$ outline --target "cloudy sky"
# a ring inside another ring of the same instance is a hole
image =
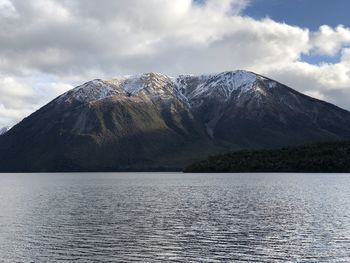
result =
[[[14,124],[61,93],[79,84],[95,78],[109,79],[115,76],[155,71],[173,75],[184,73],[198,74],[240,69],[250,70],[273,78],[311,96],[326,100],[350,110],[350,19],[348,13],[350,9],[350,1],[346,0],[319,1],[315,0],[97,0],[0,0],[0,127]]]

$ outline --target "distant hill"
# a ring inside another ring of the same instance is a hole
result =
[[[158,73],[146,73],[134,76],[119,77],[109,80],[92,80],[63,94],[23,120],[0,137],[0,172],[129,171],[181,170],[191,163],[202,160],[211,155],[246,149],[267,149],[325,141],[350,140],[350,112],[328,103],[304,95],[282,84],[253,72],[239,70],[205,75],[183,75],[172,77]]]
[[[210,157],[206,160],[194,163],[186,168],[185,172],[223,173],[256,172],[311,172],[346,173],[350,173],[350,141],[334,142],[285,148],[273,150],[247,151],[242,151],[213,156]]]

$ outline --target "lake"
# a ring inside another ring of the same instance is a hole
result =
[[[78,173],[76,174],[0,174],[0,262],[183,262],[350,262],[350,175],[344,174],[193,174],[171,173]]]

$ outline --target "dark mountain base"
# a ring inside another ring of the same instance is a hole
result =
[[[192,164],[185,169],[185,172],[204,173],[229,173],[252,172],[293,172],[316,173],[350,173],[350,141],[340,141],[338,142],[333,142],[295,147],[285,148],[275,150],[243,151],[214,156],[210,157],[206,160]]]

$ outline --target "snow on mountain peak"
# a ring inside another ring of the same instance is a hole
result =
[[[121,84],[121,86],[126,93],[131,96],[136,94],[141,90],[143,89],[145,85],[145,81],[143,75],[137,75],[133,76],[130,76],[125,79],[124,80]]]
[[[231,97],[232,92],[240,89],[242,93],[251,89],[258,78],[256,74],[246,71],[239,70],[237,71],[228,71],[224,72],[214,75],[209,75],[208,79],[202,83],[195,89],[193,91],[189,96],[191,99],[195,99],[199,97],[207,96],[211,96],[213,93],[217,94],[225,99],[227,99]]]
[[[118,95],[118,91],[109,85],[105,84],[102,80],[96,79],[91,81],[90,81],[71,90],[60,96],[58,99],[59,102],[65,101],[69,101],[73,99],[79,101],[84,102],[88,102],[100,100],[110,96],[113,96]]]
[[[275,87],[277,83],[273,83],[267,79],[254,73],[242,70],[228,71],[217,74],[211,74],[195,76],[196,75],[180,75],[175,78],[159,73],[153,72],[130,76],[117,77],[110,80],[103,81],[98,79],[88,82],[69,91],[58,98],[58,101],[70,101],[74,100],[84,102],[91,102],[104,99],[113,96],[138,96],[139,92],[151,98],[174,96],[183,101],[187,102],[210,96],[216,96],[226,100],[230,98],[233,92],[238,91],[240,95],[249,91],[254,91],[259,92],[256,83],[257,79],[268,81],[267,85],[269,89]]]
[[[105,83],[114,85],[118,87],[128,96],[137,96],[139,92],[143,91],[146,94],[151,97],[154,96],[159,96],[167,94],[172,94],[175,89],[176,89],[175,84],[173,78],[163,74],[159,73],[151,72],[152,73],[147,73],[136,75],[131,75],[122,77],[118,77],[111,80],[105,81]]]

